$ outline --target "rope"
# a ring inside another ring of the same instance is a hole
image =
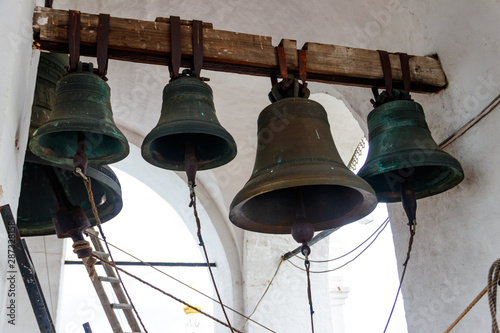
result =
[[[96,273],[95,266],[96,260],[88,255],[88,257],[81,258],[83,262],[88,271],[89,276],[93,282]],[[74,242],[72,246],[74,248],[73,252],[76,253],[81,250],[93,250],[89,242],[85,240],[81,240]]]
[[[491,281],[492,275],[494,278],[495,274],[491,274],[492,269],[496,271],[496,276],[497,278],[495,284],[499,282],[500,278],[499,264],[500,259],[497,259],[490,268],[490,272],[488,276],[488,284],[474,299],[467,307],[458,317],[448,328],[444,333],[449,333],[465,316],[479,301],[489,290],[492,285],[493,281]],[[495,326],[496,323],[496,314],[494,317],[492,312],[492,319]],[[490,312],[491,310],[491,301],[490,303]],[[496,305],[495,308],[496,311]],[[495,297],[496,299],[496,294]]]
[[[380,225],[369,237],[356,247],[350,251],[342,255],[335,258],[323,260],[308,260],[312,263],[324,263],[333,261],[338,260],[352,253],[358,249],[374,236],[389,220],[389,218],[386,218],[386,220],[380,224]],[[292,254],[296,257],[301,260],[306,260],[296,254]]]
[[[190,191],[190,197],[191,201],[190,206],[192,205],[195,219],[197,226],[197,235],[199,240],[199,244],[203,249],[208,268],[218,300],[224,315],[227,322],[227,326],[228,326],[232,333],[234,333],[234,329],[231,325],[229,318],[227,314],[216,284],[215,280],[210,264],[206,247],[203,241],[201,233],[201,223],[198,214],[196,206],[196,195],[194,189],[194,184],[190,181],[188,183]]]
[[[311,327],[312,333],[314,333],[314,327],[313,314],[314,314],[312,298],[311,288],[310,273],[310,263],[308,259],[309,251],[310,250],[304,250],[305,257],[305,261],[304,263],[306,268],[307,278],[307,290],[308,298],[310,309],[310,313]]]
[[[353,171],[354,172],[359,161],[358,157],[362,155],[363,149],[366,145],[366,137],[361,138],[361,139],[356,147],[354,152],[347,166],[349,170]]]
[[[416,230],[416,223],[409,223],[410,235],[409,243],[408,248],[406,259],[404,263],[403,264],[404,268],[402,274],[397,292],[396,297],[394,302],[387,322],[385,328],[383,332],[385,333],[388,327],[394,311],[398,298],[404,279],[409,259],[410,259],[410,255],[415,234]]]
[[[500,333],[499,327],[498,326],[496,309],[497,303],[497,295],[498,277],[500,273],[500,259],[497,259],[490,268],[488,275],[488,295],[490,311],[492,318],[492,333]]]
[[[282,256],[281,259],[275,272],[267,287],[257,303],[254,309],[251,314],[247,317],[246,316],[246,320],[243,326],[243,330],[244,329],[248,321],[248,320],[252,320],[250,318],[256,311],[258,307],[268,291],[278,273],[279,269],[280,269],[281,265],[285,259]]]
[[[104,234],[101,226],[101,222],[98,213],[95,203],[93,194],[91,186],[91,179],[85,176],[80,168],[76,168],[75,171],[77,173],[82,177],[83,181],[88,193],[89,200],[91,204],[93,213],[96,221],[96,225],[99,230],[106,247],[111,260],[111,262],[115,263],[111,251]],[[148,332],[135,306],[132,301],[132,300],[118,270],[117,272],[117,276],[122,286],[130,305],[131,305],[134,312],[141,325],[146,333]],[[116,265],[114,265],[116,269]]]
[[[147,266],[170,278],[184,286],[211,300],[216,303],[220,304],[219,301],[210,296],[183,282],[165,272],[133,255],[126,251],[113,244],[108,242],[110,246],[135,259]],[[228,309],[240,316],[244,318],[248,321],[252,321],[254,323],[271,332],[276,332],[269,328],[250,318],[250,316],[246,316],[234,309],[226,305],[223,305]],[[99,236],[98,239],[103,240]],[[277,271],[275,274],[276,275]]]
[[[380,230],[371,242],[357,255],[352,259],[341,265],[335,268],[327,270],[319,271],[310,271],[310,273],[319,274],[326,273],[338,270],[344,267],[350,263],[354,261],[366,251],[375,241],[387,226],[389,222],[389,218],[387,218],[382,226]],[[287,261],[293,266],[300,270],[305,271],[307,271],[306,270],[296,265],[290,260]]]
[[[229,328],[237,333],[244,333],[240,331],[231,327],[227,324],[220,320],[202,311],[198,308],[168,293],[163,290],[132,274],[123,269],[108,261],[98,257],[93,254],[92,256],[98,259],[104,263],[109,265],[113,267],[118,271],[120,271],[129,276],[150,287],[169,297],[182,304],[190,308],[195,310],[203,315],[204,315],[218,323]]]

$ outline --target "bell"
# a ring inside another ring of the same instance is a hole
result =
[[[23,172],[17,217],[17,226],[22,237],[54,234],[55,230],[52,221],[58,210],[58,206],[53,197],[50,183],[44,170],[45,166],[54,166],[54,165],[27,152]],[[120,184],[114,172],[108,166],[94,166],[87,169],[86,175],[92,179],[92,190],[100,219],[103,223],[112,219],[120,212],[123,205]],[[86,189],[81,178],[74,176],[71,166],[56,166],[54,170],[56,175],[71,203],[81,207],[89,219],[91,225],[95,227],[96,223]]]
[[[143,158],[150,163],[161,168],[179,171],[186,171],[186,145],[193,145],[197,170],[204,170],[214,168],[226,164],[234,158],[237,150],[235,141],[232,137],[220,124],[216,116],[211,88],[205,83],[198,79],[190,71],[185,70],[180,77],[167,84],[163,91],[163,101],[160,119],[155,128],[145,137],[141,149]]]
[[[67,54],[51,53],[41,52],[40,55],[37,71],[36,85],[34,94],[30,124],[29,134],[29,138],[31,138],[34,132],[42,125],[48,121],[56,99],[56,87],[57,83],[67,72],[66,66],[69,66],[69,59]]]
[[[368,116],[369,140],[369,151],[366,162],[358,174],[372,186],[380,202],[394,202],[401,201],[401,185],[408,180],[415,194],[416,199],[423,198],[443,192],[459,184],[464,178],[463,170],[459,162],[449,154],[440,149],[432,137],[426,122],[423,110],[421,105],[411,100],[395,100],[383,104],[375,108]]]
[[[66,164],[71,165],[77,149],[78,138],[83,136],[85,141],[85,151],[90,165],[100,165],[114,163],[126,157],[129,152],[128,142],[113,121],[110,100],[110,89],[106,82],[93,72],[92,64],[79,63],[77,71],[71,73],[61,78],[57,84],[56,99],[49,120],[34,133],[29,146],[32,152],[45,160],[58,164]]]
[[[291,233],[299,243],[308,243],[314,231],[339,227],[362,218],[373,210],[377,204],[375,193],[365,181],[351,172],[342,161],[334,144],[325,110],[319,103],[303,98],[288,97],[278,101],[265,108],[261,113],[258,120],[258,145],[254,169],[249,180],[233,200],[230,207],[230,220],[237,226],[247,230],[265,233],[282,234]]]
[[[64,193],[60,194],[68,197],[68,200],[81,206],[85,215],[91,217],[89,226],[96,224],[86,190],[80,178],[74,176],[70,166],[62,165],[56,165],[47,161],[43,160],[27,150],[25,158],[17,216],[17,226],[22,237],[55,234],[54,224],[52,220],[58,211],[58,205],[54,198],[50,183],[45,168],[52,167],[57,178],[57,182],[61,184]],[[30,127],[30,137],[44,122],[48,120],[55,100],[57,82],[66,72],[65,67],[68,63],[68,56],[61,54],[41,53],[38,69]],[[118,214],[122,208],[121,187],[115,174],[109,167],[101,166],[87,168],[87,175],[92,178],[92,186],[97,207],[102,222],[110,220]]]

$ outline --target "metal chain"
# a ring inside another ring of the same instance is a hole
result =
[[[229,318],[227,314],[216,284],[214,276],[210,266],[210,262],[208,256],[207,250],[201,235],[201,225],[196,206],[196,196],[194,188],[194,184],[189,180],[188,184],[190,192],[190,200],[191,198],[190,206],[192,206],[197,226],[197,235],[199,240],[199,244],[203,249],[208,268],[213,284],[218,299],[227,322],[227,326],[228,326],[232,333],[234,333],[234,329],[231,325]]]

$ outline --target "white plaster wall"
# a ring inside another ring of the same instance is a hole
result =
[[[0,199],[0,205],[9,204],[15,217],[17,210],[25,149],[27,141],[30,116],[39,53],[32,50],[32,15],[35,1],[1,1],[0,6],[0,46],[0,57],[2,64],[0,68]],[[17,269],[16,278],[16,314],[15,327],[7,322],[6,311],[2,310],[0,316],[0,325],[2,332],[34,332],[38,330],[38,326],[35,320],[20,273]],[[7,264],[7,236],[2,222],[0,229],[0,277],[2,281],[6,278]],[[0,303],[4,310],[7,300],[7,285],[3,281],[0,286]]]
[[[283,262],[276,277],[252,318],[258,322],[277,332],[307,332],[311,331],[310,315],[308,302],[306,273],[287,262]],[[283,255],[299,246],[290,235],[271,235],[246,232],[245,237],[244,276],[244,287],[246,299],[245,313],[251,314],[272,278]],[[311,274],[311,288],[314,311],[314,326],[316,332],[333,332],[330,305],[330,295],[328,285],[328,274]],[[323,260],[329,258],[328,242],[324,241],[316,243],[311,251],[310,260]],[[252,322],[247,322],[246,332],[250,333],[265,332],[263,328]],[[311,263],[311,270],[320,271],[328,268],[327,263]],[[301,268],[304,268],[304,262],[292,257],[291,261]]]
[[[221,197],[215,194],[212,200],[203,189],[203,185],[195,187],[198,197],[197,207],[202,228],[202,233],[209,257],[211,262],[215,262],[217,266],[213,271],[220,294],[224,303],[239,312],[243,311],[243,298],[240,257],[237,245],[226,224],[227,215],[222,215],[218,210],[216,199]],[[192,208],[188,207],[189,201],[189,190],[185,181],[172,171],[160,169],[146,162],[142,157],[139,148],[132,144],[130,148],[130,155],[125,159],[113,165],[135,177],[156,192],[163,198],[177,211],[198,244],[197,230]],[[210,171],[198,172],[197,179],[200,184],[210,182]],[[242,319],[229,311],[228,313],[231,323],[238,327],[242,325]],[[224,318],[219,306],[214,303],[214,312],[217,318]],[[228,329],[215,323],[215,332],[224,332]],[[150,251],[158,251],[160,244],[151,244]],[[141,206],[136,209],[147,209]],[[215,292],[212,296],[216,298]],[[134,204],[130,202],[125,204]]]
[[[443,332],[458,316],[486,284],[487,271],[493,260],[499,257],[498,237],[500,229],[497,219],[498,214],[497,191],[500,179],[496,170],[499,148],[496,142],[499,119],[498,110],[494,110],[491,114],[446,149],[462,163],[466,177],[463,183],[449,192],[419,201],[417,215],[418,222],[417,233],[403,291],[409,332]],[[438,53],[449,81],[449,87],[437,95],[413,95],[414,99],[423,105],[430,128],[437,142],[441,142],[482,110],[500,91],[498,56],[500,38],[495,28],[500,11],[499,1],[413,1],[403,5],[405,12],[403,16],[409,18],[409,27],[397,24],[395,20],[370,41],[369,46],[394,49],[420,54]],[[408,229],[399,204],[390,204],[389,208],[399,268],[405,259],[408,242]],[[452,332],[481,332],[490,330],[490,317],[486,300],[483,299]],[[371,110],[365,98],[356,97],[352,94],[350,100],[354,108],[364,113]],[[391,38],[395,32],[406,39],[407,43],[399,43]],[[419,22],[419,30],[414,32],[409,29],[415,20]]]

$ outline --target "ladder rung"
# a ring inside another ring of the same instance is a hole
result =
[[[113,283],[118,284],[120,283],[120,280],[116,277],[100,276],[98,276],[98,278],[100,281]]]
[[[103,259],[107,259],[109,256],[109,254],[105,252],[99,251],[93,251],[93,254]]]
[[[95,236],[99,236],[99,232],[90,228],[88,229],[86,229],[85,232],[91,235]]]
[[[132,308],[132,306],[130,304],[126,303],[112,303],[110,304],[112,308],[117,309],[131,310]]]

